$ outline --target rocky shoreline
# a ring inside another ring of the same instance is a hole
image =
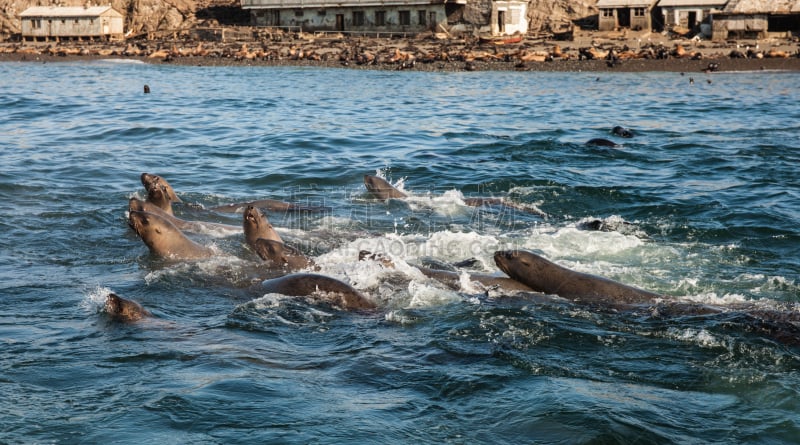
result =
[[[791,41],[710,43],[691,40],[669,40],[649,35],[613,36],[588,33],[577,36],[573,41],[551,41],[544,39],[522,38],[519,42],[487,41],[476,38],[443,38],[432,34],[403,38],[358,37],[335,35],[316,36],[298,33],[274,36],[259,40],[227,43],[189,39],[142,40],[123,42],[0,43],[0,61],[37,62],[43,63],[109,59],[138,60],[147,63],[192,66],[302,66],[359,69],[438,71],[475,71],[638,72],[655,71],[678,72],[747,71],[769,70],[800,71],[800,54],[797,43]]]

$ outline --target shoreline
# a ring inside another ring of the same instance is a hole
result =
[[[299,66],[349,69],[402,70],[434,72],[477,71],[596,72],[670,72],[693,73],[713,72],[800,71],[800,52],[797,43],[786,41],[761,42],[764,48],[754,52],[751,48],[759,48],[759,42],[730,42],[716,43],[685,40],[660,41],[644,44],[641,36],[611,39],[595,33],[586,33],[572,41],[554,41],[523,39],[521,43],[498,45],[471,39],[439,39],[429,36],[394,39],[389,38],[285,36],[279,39],[228,43],[192,40],[145,40],[102,43],[90,42],[51,42],[19,43],[0,42],[0,62],[49,63],[91,61],[112,59],[135,60],[150,64],[167,64],[183,66],[262,66],[266,67]]]

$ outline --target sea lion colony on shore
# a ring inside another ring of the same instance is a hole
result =
[[[501,45],[482,43],[479,39],[450,40],[422,39],[410,40],[402,47],[376,39],[340,38],[336,39],[297,39],[291,42],[272,43],[267,41],[255,44],[221,44],[210,42],[191,43],[184,48],[175,43],[158,42],[154,45],[148,42],[129,43],[125,46],[110,44],[100,45],[71,42],[64,44],[52,44],[44,48],[17,44],[0,46],[0,54],[67,56],[130,57],[164,62],[201,58],[237,61],[291,61],[331,62],[346,66],[390,66],[400,69],[413,68],[417,63],[460,62],[469,64],[475,62],[497,62],[514,63],[521,67],[530,62],[551,62],[559,60],[605,60],[611,67],[628,60],[643,59],[698,59],[726,57],[755,59],[800,57],[800,49],[793,54],[772,48],[765,51],[753,48],[730,50],[727,54],[707,55],[700,51],[688,50],[683,43],[677,43],[671,48],[661,44],[647,43],[634,50],[626,45],[608,44],[576,48],[563,48],[556,43],[545,50],[525,43]]]
[[[746,330],[760,333],[787,345],[800,346],[800,313],[795,310],[771,310],[755,305],[740,305],[736,307],[717,307],[684,302],[605,278],[567,269],[527,250],[503,250],[495,252],[493,257],[497,266],[505,275],[470,273],[468,279],[486,289],[497,289],[504,295],[516,295],[536,301],[546,301],[557,304],[577,304],[612,311],[644,311],[654,317],[683,316],[690,314],[720,314],[732,311],[744,320]],[[290,296],[319,298],[345,310],[375,310],[379,306],[367,296],[344,281],[316,273],[318,269],[313,260],[298,249],[284,243],[265,215],[249,203],[244,209],[242,231],[246,244],[261,258],[270,270],[281,270],[281,275],[262,281],[261,292],[278,293]],[[161,208],[164,202],[154,203],[131,198],[129,205],[129,225],[143,240],[154,255],[175,260],[196,260],[216,255],[215,251],[190,240],[166,215],[172,214]],[[105,310],[113,319],[125,322],[135,322],[152,315],[138,303],[112,293],[107,296]],[[416,265],[417,269],[425,276],[457,291],[461,290],[463,276],[457,265],[432,266]],[[143,173],[140,180],[148,191],[148,196],[172,202],[181,202],[168,182],[159,176]],[[365,174],[364,183],[368,191],[379,200],[405,199],[409,196],[381,178]],[[394,268],[392,261],[381,254],[363,251],[358,254],[358,261],[374,261],[383,268]],[[171,216],[185,224],[186,231],[197,230],[203,227],[199,222],[190,223]],[[632,135],[630,129],[614,128],[614,134]],[[284,210],[293,208],[288,205],[278,207]]]

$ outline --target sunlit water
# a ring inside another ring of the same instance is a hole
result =
[[[800,437],[800,355],[797,347],[763,334],[734,313],[669,317],[507,296],[467,283],[457,292],[415,273],[414,264],[478,259],[471,272],[498,273],[491,254],[504,247],[532,249],[562,265],[666,294],[671,299],[728,308],[748,302],[771,310],[798,311],[800,260],[800,114],[797,73],[714,74],[416,73],[287,68],[199,68],[99,62],[82,64],[0,63],[0,280],[0,443],[792,443]],[[178,216],[240,225],[240,215],[204,211],[214,205],[265,197],[331,207],[324,214],[267,214],[284,238],[313,256],[323,272],[355,285],[380,307],[377,311],[351,313],[314,301],[259,292],[260,262],[236,232],[211,232],[192,235],[221,253],[209,261],[170,263],[154,258],[126,224],[127,199],[145,196],[138,177],[143,171],[165,176],[187,205],[175,207]],[[115,323],[103,311],[103,298],[110,291],[143,303],[156,317],[134,324]],[[380,173],[411,194],[410,199],[378,202],[365,193],[362,175]],[[524,209],[466,207],[464,196],[502,196]],[[584,231],[581,224],[594,218],[632,223],[620,231]],[[357,261],[360,249],[382,253],[397,265],[392,271],[373,261]],[[619,139],[609,132],[617,124],[634,129],[634,139]],[[598,136],[623,144],[614,148],[584,145]]]

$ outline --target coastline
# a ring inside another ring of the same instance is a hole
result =
[[[527,38],[518,43],[498,45],[471,39],[444,39],[429,35],[398,39],[394,38],[291,35],[272,40],[236,42],[218,42],[191,40],[144,40],[116,42],[52,42],[22,43],[0,42],[0,62],[54,63],[117,59],[134,60],[152,64],[168,64],[186,66],[297,66],[356,69],[432,71],[526,71],[555,72],[642,72],[656,71],[688,73],[746,71],[800,71],[800,45],[791,41],[710,43],[705,41],[657,39],[651,35],[614,36],[584,32],[571,41],[554,41]]]

